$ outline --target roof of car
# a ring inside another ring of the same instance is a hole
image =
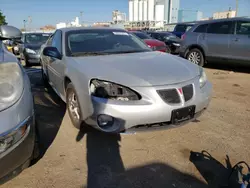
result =
[[[65,28],[58,29],[62,31],[62,32],[66,32],[78,30],[105,30],[120,31],[126,31],[126,30],[118,28],[108,27],[68,27],[66,28]]]
[[[201,21],[197,21],[196,24],[201,24],[212,23],[226,21],[250,21],[250,18],[244,17],[234,17],[236,18],[231,18],[217,19],[207,20]]]
[[[129,31],[127,32],[136,33],[144,33],[146,32],[140,31]]]
[[[166,34],[171,34],[171,32],[165,31],[148,31],[148,33],[153,33]]]

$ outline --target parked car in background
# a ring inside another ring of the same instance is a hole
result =
[[[169,49],[165,44],[165,43],[159,40],[157,40],[147,35],[146,33],[138,31],[131,31],[129,32],[135,35],[141,39],[151,48],[156,51],[158,51],[170,53]]]
[[[172,32],[173,34],[180,38],[181,38],[183,34],[193,27],[195,24],[196,23],[179,23],[181,24],[177,24]]]
[[[4,44],[8,51],[12,53],[13,51],[13,44],[12,40],[4,40],[2,43]]]
[[[19,45],[21,59],[23,59],[25,63],[26,66],[37,65],[40,63],[40,51],[41,45],[45,43],[51,34],[52,33],[24,33],[21,40],[22,40],[22,44]]]
[[[33,98],[29,79],[16,57],[11,53],[7,51],[2,42],[2,40],[11,39],[16,39],[21,37],[21,31],[16,28],[9,26],[0,26],[0,123],[0,184],[10,177],[13,172],[17,173],[29,166],[30,162],[39,154],[36,139]]]
[[[14,55],[20,55],[20,51],[19,46],[22,42],[21,39],[19,40],[13,40],[13,51],[12,51]]]
[[[180,55],[185,58],[198,65],[203,66],[207,62],[211,61],[220,60],[231,62],[235,62],[250,63],[250,18],[229,18],[231,19],[212,20],[200,22],[198,23],[183,36],[183,38],[180,50]]]
[[[185,124],[197,118],[207,107],[211,98],[211,83],[206,79],[206,75],[202,68],[182,58],[165,53],[154,51],[137,37],[122,29],[106,28],[75,28],[59,28],[47,42],[53,44],[46,46],[43,50],[41,57],[42,72],[45,83],[49,83],[56,92],[67,105],[67,109],[73,125],[78,128],[88,125],[107,133],[116,133],[125,131],[132,128],[137,130],[150,128],[155,129],[169,128],[173,125]]]
[[[14,40],[7,40],[3,41],[3,42],[7,48],[9,52],[11,52],[15,55],[19,55],[19,51],[18,44],[20,43],[17,43],[21,41],[16,39]]]
[[[147,32],[151,37],[161,41],[165,43],[167,46],[169,50],[169,53],[176,54],[180,53],[179,52],[180,45],[181,39],[176,36],[173,34],[169,32],[166,32],[162,31],[160,32]]]

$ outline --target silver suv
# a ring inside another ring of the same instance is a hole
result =
[[[187,32],[182,36],[182,39],[180,51],[180,56],[185,58],[198,65],[203,66],[207,62],[217,60],[223,60],[236,62],[250,63],[250,18],[231,18],[229,19],[212,20],[206,21],[198,22]]]

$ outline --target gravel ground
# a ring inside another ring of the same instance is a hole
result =
[[[250,162],[249,148],[250,129],[250,74],[242,72],[233,72],[229,70],[220,70],[211,68],[206,68],[208,77],[213,84],[214,93],[212,101],[207,111],[195,123],[191,123],[186,126],[175,129],[161,131],[114,136],[107,135],[95,132],[81,133],[73,127],[65,110],[65,106],[53,92],[44,90],[39,71],[34,73],[34,69],[29,69],[36,105],[37,121],[41,138],[41,145],[42,157],[38,162],[13,179],[3,185],[2,188],[27,188],[64,187],[70,188],[78,187],[99,188],[110,187],[114,188],[119,187],[123,188],[134,187],[152,187],[163,188],[170,187],[189,188],[216,187],[224,181],[230,171],[230,162],[232,166],[237,162],[243,160]],[[205,152],[203,150],[207,151],[211,156]]]

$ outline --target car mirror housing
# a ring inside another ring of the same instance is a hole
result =
[[[6,25],[2,25],[1,27],[0,25],[0,40],[6,40],[17,39],[21,39],[22,35],[22,33],[18,28],[11,26]]]
[[[60,53],[57,48],[49,46],[50,47],[45,47],[43,50],[43,55],[51,57],[58,59],[62,60],[60,59],[62,59],[62,55]]]

